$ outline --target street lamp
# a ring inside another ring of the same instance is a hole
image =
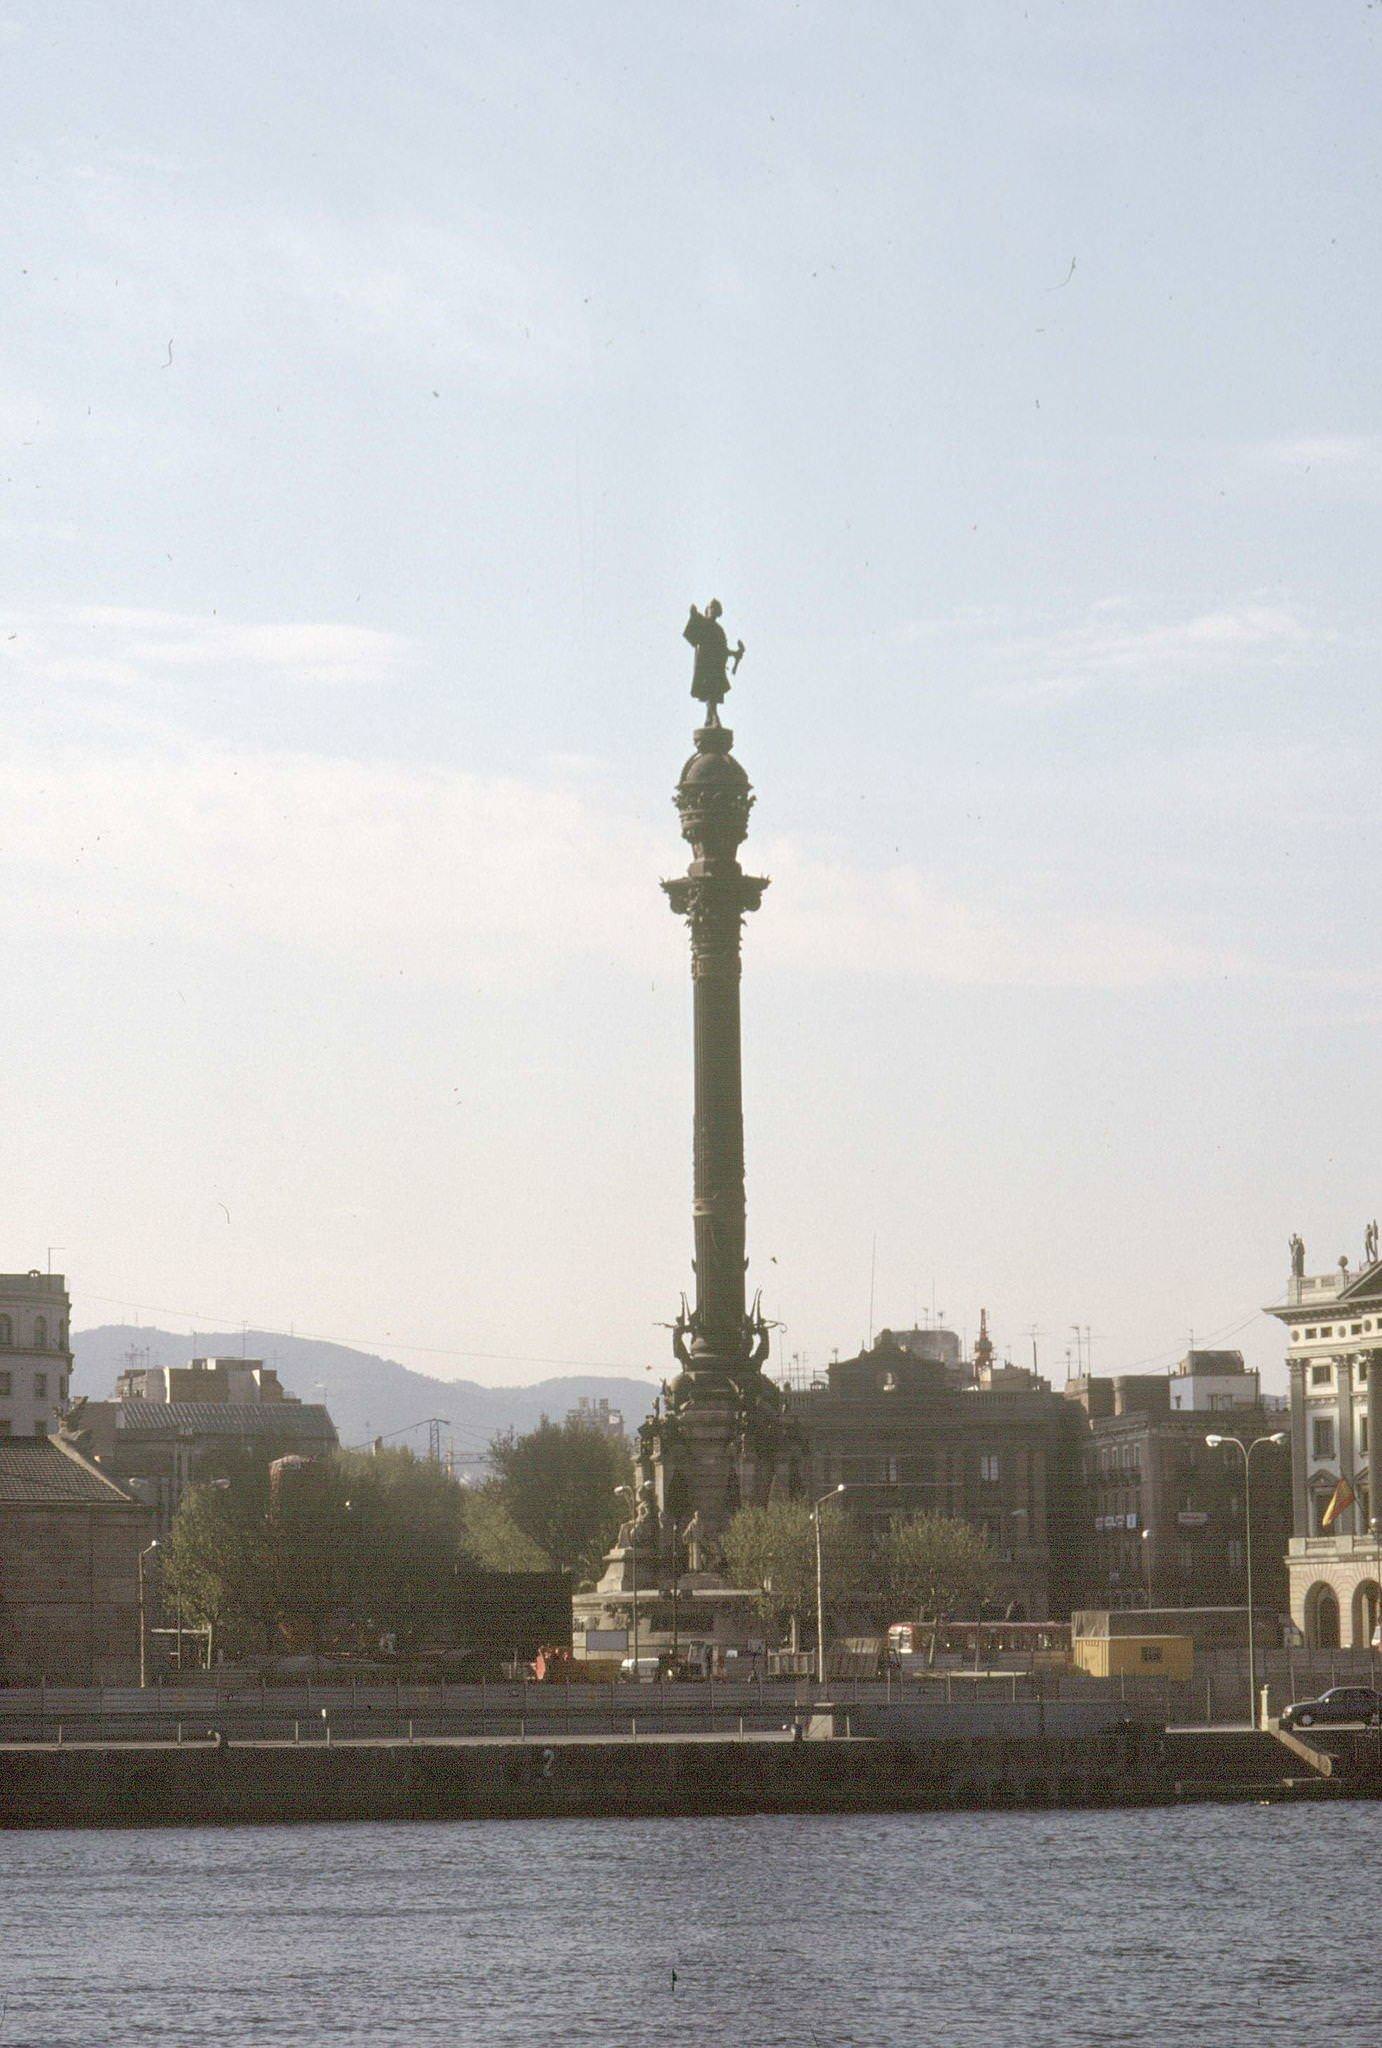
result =
[[[633,1674],[636,1683],[640,1676],[638,1660],[639,1640],[637,1597],[638,1593],[637,1576],[637,1549],[636,1538],[638,1499],[635,1490],[627,1484],[621,1484],[614,1489],[615,1496],[624,1495],[628,1497],[631,1509],[630,1540],[629,1546],[632,1571],[631,1588],[632,1604]]]
[[[139,1684],[142,1691],[147,1685],[147,1618],[146,1614],[145,1559],[159,1548],[159,1540],[155,1539],[138,1555],[139,1650]]]
[[[815,1550],[817,1630],[817,1684],[823,1687],[825,1682],[825,1644],[823,1602],[823,1578],[820,1510],[823,1505],[846,1490],[845,1482],[841,1482],[813,1503],[812,1514],[814,1525]]]
[[[1248,1640],[1248,1675],[1250,1710],[1250,1726],[1255,1730],[1259,1725],[1256,1679],[1254,1605],[1253,1541],[1251,1510],[1251,1453],[1263,1444],[1280,1444],[1286,1441],[1286,1432],[1276,1432],[1266,1436],[1255,1438],[1246,1445],[1240,1437],[1217,1433],[1208,1434],[1204,1440],[1209,1447],[1217,1448],[1225,1444],[1233,1444],[1243,1456],[1245,1479],[1244,1515],[1246,1542],[1247,1612]]]

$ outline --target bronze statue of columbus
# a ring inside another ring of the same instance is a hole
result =
[[[742,638],[733,650],[729,648],[726,634],[720,623],[722,607],[718,599],[711,599],[702,613],[693,603],[683,637],[696,649],[691,695],[707,705],[707,726],[719,726],[718,708],[731,686],[728,674],[736,673],[745,651]]]

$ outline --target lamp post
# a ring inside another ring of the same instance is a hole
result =
[[[679,1587],[679,1543],[680,1537],[675,1516],[669,1514],[668,1519],[671,1537],[670,1555],[671,1564],[670,1594],[672,1618],[672,1663],[674,1677],[679,1663],[679,1624],[678,1609]]]
[[[825,1682],[825,1648],[822,1553],[820,1511],[823,1505],[846,1490],[845,1483],[841,1482],[813,1503],[812,1514],[814,1526],[816,1582],[817,1642],[817,1684],[823,1687]]]
[[[1251,1453],[1264,1444],[1280,1444],[1286,1440],[1286,1432],[1277,1432],[1256,1438],[1246,1445],[1241,1438],[1227,1434],[1213,1433],[1206,1435],[1205,1442],[1211,1449],[1232,1443],[1243,1456],[1245,1483],[1244,1512],[1246,1543],[1247,1614],[1248,1640],[1248,1676],[1250,1711],[1250,1726],[1255,1730],[1259,1725],[1258,1704],[1256,1686],[1253,1541],[1251,1507]]]
[[[159,1540],[155,1539],[138,1555],[139,1652],[139,1683],[141,1690],[147,1688],[147,1619],[146,1608],[145,1559],[159,1548]]]
[[[640,1677],[638,1661],[639,1641],[638,1616],[637,1549],[636,1538],[638,1501],[636,1493],[631,1486],[624,1484],[614,1488],[616,1496],[623,1495],[628,1497],[631,1510],[630,1537],[632,1615],[633,1663],[633,1676],[636,1683]]]

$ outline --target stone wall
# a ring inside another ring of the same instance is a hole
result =
[[[54,1501],[41,1503],[0,1502],[0,1680],[26,1684],[44,1677],[59,1683],[136,1683],[139,1671],[137,1559],[149,1538],[150,1516],[138,1505]]]

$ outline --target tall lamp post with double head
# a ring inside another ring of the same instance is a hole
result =
[[[138,1556],[139,1657],[139,1683],[141,1690],[147,1687],[148,1669],[147,1647],[148,1637],[146,1600],[145,1559],[159,1548],[159,1540],[155,1538]]]
[[[843,1481],[815,1501],[812,1508],[815,1545],[817,1641],[817,1682],[820,1687],[825,1684],[825,1649],[821,1521],[820,1517],[822,1506],[847,1490]]]
[[[1209,1433],[1204,1440],[1209,1447],[1216,1448],[1226,1444],[1233,1444],[1242,1455],[1245,1475],[1244,1514],[1246,1546],[1249,1714],[1250,1725],[1255,1729],[1259,1724],[1256,1676],[1254,1592],[1254,1564],[1251,1485],[1252,1473],[1252,1453],[1265,1444],[1280,1444],[1286,1441],[1286,1432],[1277,1432],[1245,1442],[1240,1438],[1229,1434]]]

